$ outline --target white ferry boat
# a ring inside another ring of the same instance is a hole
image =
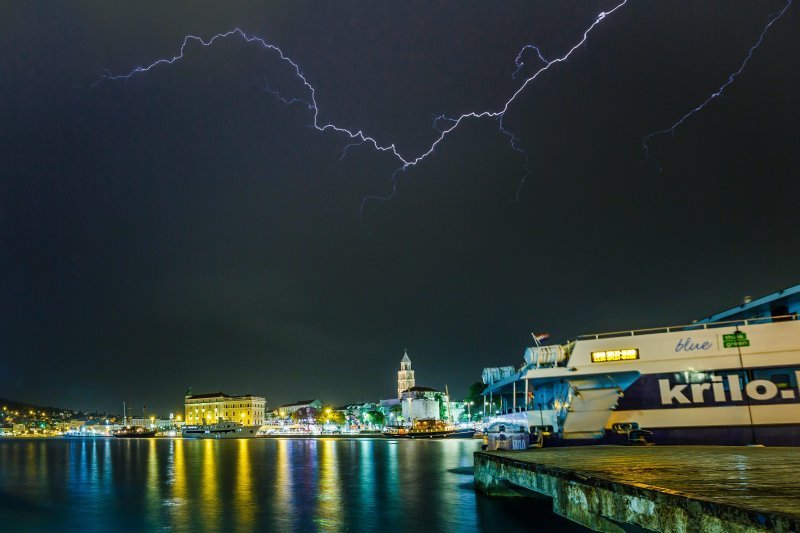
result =
[[[532,440],[540,445],[565,445],[611,443],[704,444],[800,446],[800,322],[796,313],[732,320],[705,320],[683,326],[585,335],[565,344],[527,348],[522,368],[506,367],[483,370],[485,404],[497,415],[495,419],[524,424],[530,428]],[[785,312],[800,305],[800,285],[775,294],[791,297],[789,305],[771,306]],[[745,305],[715,316],[742,316]],[[746,309],[770,308],[768,297]]]
[[[184,427],[181,435],[185,438],[214,439],[230,439],[255,438],[260,426],[246,426],[236,422],[223,422],[210,425],[188,426]]]

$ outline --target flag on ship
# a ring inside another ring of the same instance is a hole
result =
[[[537,345],[537,346],[544,342],[548,340],[550,336],[549,333],[532,333],[533,338]]]

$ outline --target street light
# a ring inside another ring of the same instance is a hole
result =
[[[468,422],[471,422],[471,407],[474,403],[473,401],[469,401],[467,404],[468,414]]]

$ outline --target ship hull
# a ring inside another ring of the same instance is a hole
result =
[[[664,332],[638,334],[598,336],[576,341],[570,352],[570,358],[544,366],[531,363],[516,376],[492,388],[489,393],[501,400],[501,415],[492,418],[527,425],[532,433],[541,433],[543,446],[569,446],[602,444],[737,445],[800,446],[800,319],[740,324],[721,323],[702,329],[698,326],[667,328]]]
[[[438,431],[424,432],[394,433],[384,433],[384,437],[394,439],[457,439],[459,438],[470,439],[475,435],[475,430],[458,430],[454,431]]]
[[[184,429],[182,433],[183,438],[190,439],[201,439],[222,440],[233,439],[256,438],[259,426],[200,426],[191,428]]]
[[[124,439],[137,438],[152,438],[156,436],[156,431],[152,431],[132,432],[120,432],[112,434],[116,438]]]

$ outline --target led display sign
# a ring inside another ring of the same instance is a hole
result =
[[[591,352],[591,358],[593,363],[634,360],[639,359],[639,353],[638,349],[622,349],[620,350],[611,350]]]

